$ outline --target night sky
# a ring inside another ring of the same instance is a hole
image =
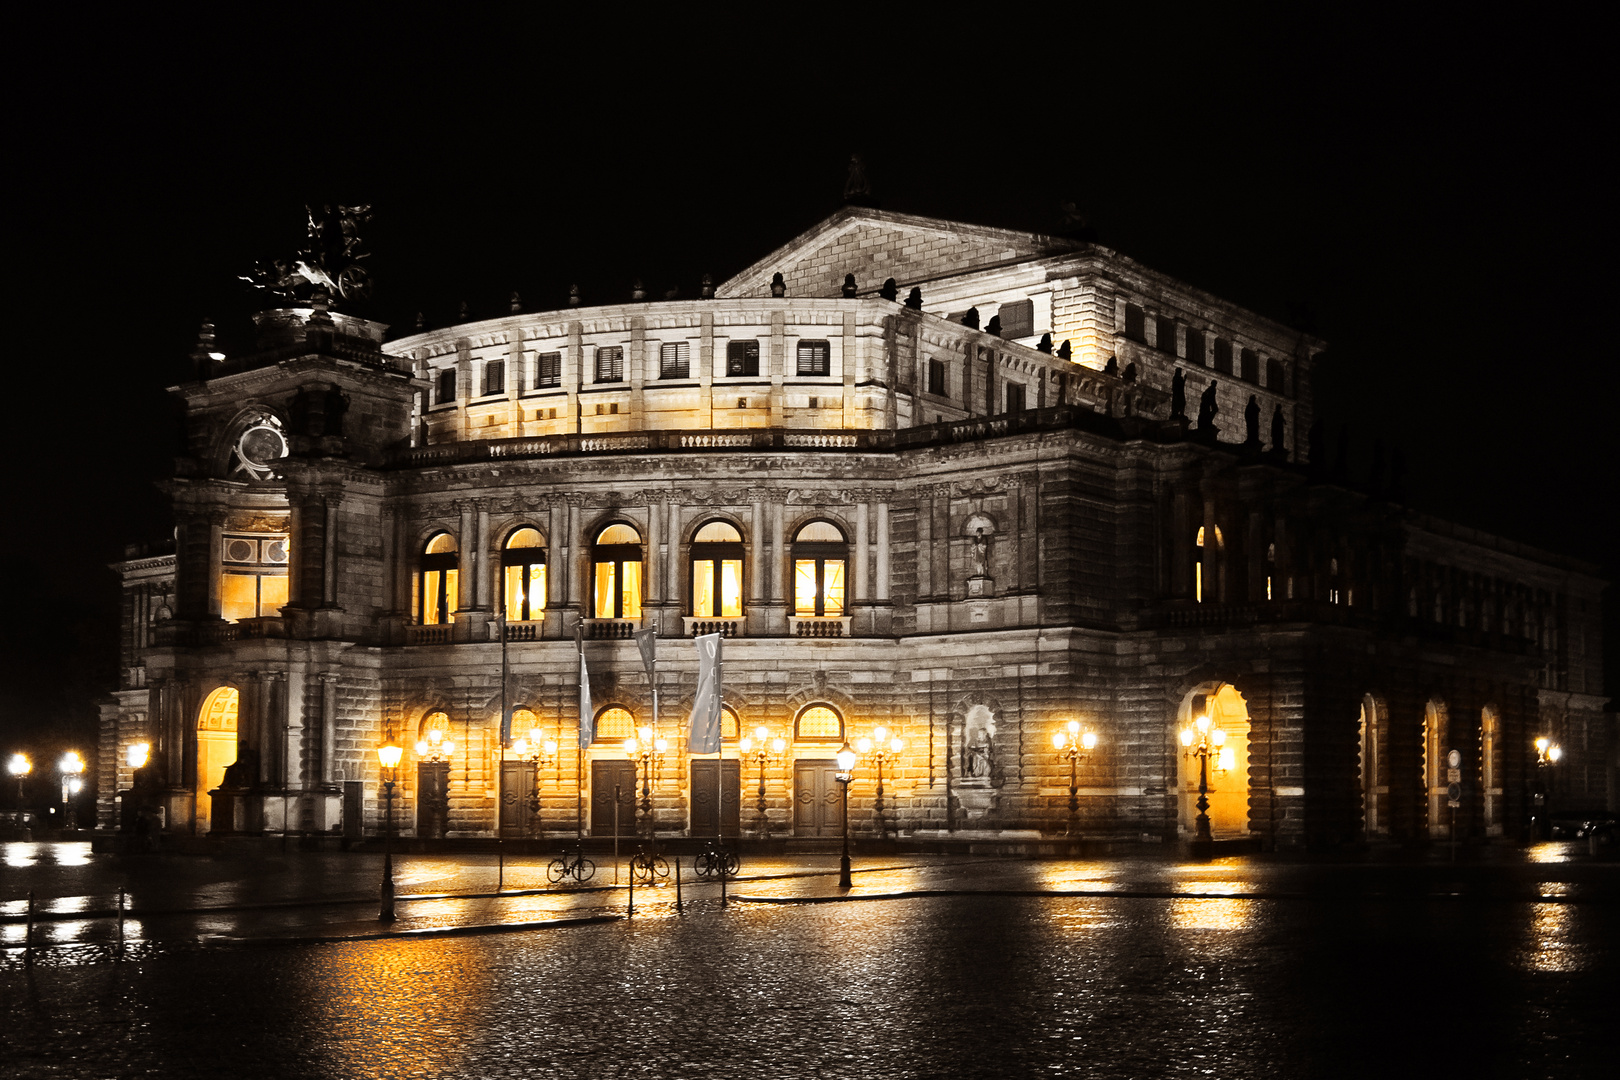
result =
[[[848,155],[862,153],[882,208],[1020,229],[1054,230],[1061,201],[1074,200],[1114,250],[1331,342],[1314,385],[1330,448],[1349,425],[1357,476],[1377,439],[1406,453],[1408,504],[1617,570],[1614,410],[1613,185],[1598,159],[1613,150],[1611,61],[1597,16],[1560,23],[1522,6],[1492,17],[1462,8],[1446,19],[1309,17],[1283,7],[1224,13],[1076,17],[1067,23],[999,7],[970,22],[931,16],[927,6],[825,7],[794,21],[772,6],[707,25],[644,21],[617,7],[606,21],[371,24],[359,9],[299,25],[163,26],[160,8],[120,18],[15,14],[7,67],[11,366],[20,376],[6,433],[4,563],[14,599],[0,657],[0,751],[92,748],[95,701],[115,687],[117,578],[105,568],[130,543],[165,538],[171,527],[153,482],[167,474],[178,436],[167,388],[181,380],[199,321],[215,319],[226,352],[247,348],[251,300],[235,275],[301,244],[304,203],[372,203],[373,316],[408,333],[419,310],[431,325],[500,314],[515,289],[529,311],[562,306],[573,282],[588,303],[627,301],[632,283],[694,297],[704,272],[720,281],[839,208]],[[1617,627],[1610,601],[1610,694]]]

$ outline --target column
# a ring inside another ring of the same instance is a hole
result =
[[[319,676],[322,691],[321,728],[319,740],[319,757],[312,774],[321,785],[333,784],[333,761],[335,753],[335,731],[337,708],[337,674],[323,671]]]
[[[678,504],[672,500],[662,504],[667,516],[667,526],[664,533],[666,538],[668,567],[666,598],[679,604],[680,598],[676,595],[680,578],[680,509]]]
[[[476,607],[480,610],[490,610],[491,575],[489,565],[490,531],[487,503],[481,501],[477,504],[476,515],[476,547],[473,560],[474,568],[474,587],[473,594]]]
[[[784,375],[786,363],[785,332],[785,311],[775,311],[771,313],[770,366],[769,374],[771,385],[769,401],[770,407],[770,426],[777,429],[784,425]]]
[[[338,509],[341,502],[341,494],[327,494],[323,499],[324,522],[323,553],[323,607],[337,607],[337,555]]]
[[[475,553],[477,542],[475,531],[475,514],[473,505],[469,500],[459,504],[460,524],[458,540],[459,560],[458,586],[456,602],[458,611],[469,610],[476,606],[473,585],[476,573]]]
[[[875,599],[880,602],[886,602],[889,598],[890,539],[889,534],[889,507],[887,502],[879,502],[877,505],[876,536],[876,568]]]
[[[644,568],[645,576],[644,589],[647,604],[656,604],[663,600],[663,579],[660,540],[662,534],[660,517],[661,505],[655,502],[649,502],[646,509],[647,519]]]
[[[853,562],[855,602],[866,602],[868,595],[868,519],[869,509],[867,503],[863,502],[857,505],[855,541],[851,553]]]
[[[207,591],[208,603],[206,613],[209,618],[220,618],[222,609],[220,562],[223,550],[223,527],[225,520],[224,510],[214,510],[208,514],[209,549],[206,558],[201,561],[201,565],[207,576]]]
[[[751,601],[764,602],[766,598],[764,594],[762,580],[767,547],[765,518],[762,502],[756,498],[750,505],[750,539],[753,557],[750,561],[749,594]]]

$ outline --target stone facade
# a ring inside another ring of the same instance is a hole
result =
[[[378,745],[392,737],[406,747],[392,809],[404,835],[599,834],[612,828],[606,784],[624,782],[617,709],[670,740],[651,796],[661,832],[690,833],[703,800],[684,734],[698,678],[694,634],[724,634],[724,696],[744,736],[762,725],[787,743],[772,759],[743,758],[741,825],[750,834],[828,835],[831,756],[881,725],[905,743],[895,756],[864,759],[849,792],[851,828],[869,835],[1170,840],[1192,834],[1199,766],[1178,735],[1204,713],[1229,740],[1213,760],[1213,834],[1282,845],[1423,841],[1450,829],[1447,750],[1461,753],[1460,835],[1518,835],[1542,787],[1567,804],[1612,801],[1614,735],[1600,710],[1600,588],[1591,567],[1409,512],[1385,490],[1356,489],[1307,460],[1294,433],[1311,422],[1312,339],[1164,277],[1098,245],[850,208],[720,286],[712,298],[525,313],[385,341],[384,327],[317,306],[263,313],[259,352],[220,361],[199,349],[196,380],[173,389],[186,401],[189,453],[166,488],[177,515],[176,551],[120,563],[125,585],[123,684],[104,710],[100,816],[109,825],[136,779],[169,830],[369,834],[381,826]],[[534,765],[499,744],[503,700],[558,750]],[[604,738],[578,749],[581,652]],[[1072,769],[1051,738],[1071,718],[1099,737]],[[657,710],[632,631],[658,631]],[[1214,425],[1171,414],[1178,371],[1190,416],[1214,383]],[[1538,734],[1568,751],[1551,776],[1535,763]],[[444,765],[413,749],[433,730],[455,746]],[[138,779],[124,753],[136,741],[154,750]]]

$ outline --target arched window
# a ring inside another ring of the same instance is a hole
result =
[[[621,523],[607,526],[597,536],[593,552],[595,596],[594,605],[595,617],[601,619],[638,619],[641,615],[642,548],[639,533],[631,526]]]
[[[691,596],[693,616],[702,618],[741,617],[741,598],[744,549],[741,536],[737,529],[728,523],[716,521],[705,525],[696,533],[691,549]]]
[[[740,722],[736,713],[731,707],[722,705],[721,728],[721,740],[738,740],[740,731]]]
[[[803,526],[796,534],[793,543],[795,612],[796,616],[843,616],[845,609],[845,570],[847,563],[847,543],[841,530],[830,522],[816,521]]]
[[[1206,545],[1206,535],[1204,526],[1200,526],[1196,534],[1195,545],[1198,550],[1195,554],[1194,572],[1195,598],[1196,602],[1203,602],[1205,586],[1203,567],[1203,550]],[[1218,526],[1214,530],[1215,534],[1217,557],[1224,549],[1224,538]]]
[[[421,625],[435,625],[448,623],[454,605],[458,600],[459,556],[456,539],[448,533],[441,532],[430,539],[421,556],[418,577],[418,620]]]
[[[546,553],[542,537],[535,528],[523,527],[513,531],[508,538],[501,555],[505,612],[508,621],[529,621],[542,617],[547,600]]]
[[[840,742],[844,741],[844,725],[842,715],[830,705],[823,703],[817,703],[804,708],[798,715],[795,722],[795,739],[801,741],[825,741]]]
[[[595,742],[619,742],[636,736],[636,727],[633,714],[621,706],[609,705],[599,711],[596,718]]]

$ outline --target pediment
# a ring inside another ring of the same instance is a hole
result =
[[[720,298],[769,297],[772,276],[782,273],[789,297],[838,297],[846,274],[854,274],[859,295],[873,295],[890,276],[904,289],[916,284],[1074,250],[1084,244],[1063,238],[848,206],[718,286],[715,293]]]

